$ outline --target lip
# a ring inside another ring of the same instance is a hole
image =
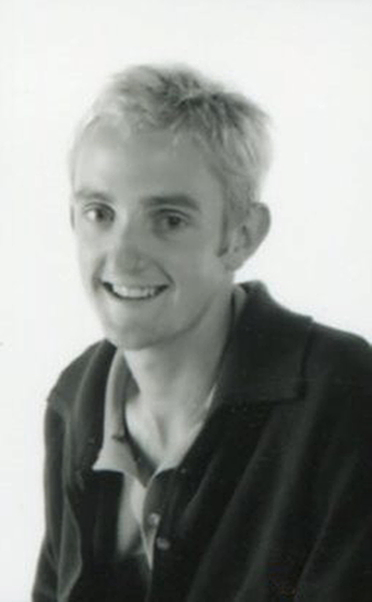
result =
[[[168,285],[141,285],[131,286],[115,284],[115,283],[107,281],[102,281],[102,285],[106,293],[110,295],[111,298],[123,302],[141,302],[150,301],[156,298],[168,288]]]

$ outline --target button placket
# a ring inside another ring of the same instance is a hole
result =
[[[147,517],[147,524],[153,529],[157,528],[159,525],[161,518],[160,514],[158,512],[154,512],[154,510],[152,513],[151,511]]]
[[[157,537],[158,528],[161,522],[161,514],[164,497],[164,480],[162,473],[153,476],[148,486],[144,502],[142,516],[142,531],[145,545],[150,565],[153,563],[153,554],[155,549],[159,549],[157,543],[158,535]],[[159,539],[163,539],[160,535]],[[163,547],[167,547],[166,543]]]
[[[171,547],[171,543],[170,540],[164,537],[160,537],[160,536],[156,538],[155,543],[157,549],[163,552],[169,551]]]

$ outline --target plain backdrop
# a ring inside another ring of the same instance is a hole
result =
[[[0,7],[0,69],[1,309],[0,354],[2,401],[0,407],[0,571],[0,602],[28,602],[43,525],[42,476],[42,420],[46,395],[63,366],[88,344],[101,336],[100,329],[81,290],[67,212],[69,191],[66,167],[66,154],[75,124],[108,75],[130,64],[141,62],[186,62],[222,79],[252,96],[272,115],[276,160],[263,195],[274,216],[272,230],[264,246],[239,275],[239,279],[262,278],[280,301],[319,320],[372,339],[372,235],[371,183],[372,131],[372,2],[360,0],[256,0],[51,0],[2,0]]]

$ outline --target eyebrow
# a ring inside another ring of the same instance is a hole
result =
[[[164,206],[174,206],[191,210],[200,213],[201,211],[200,207],[196,200],[191,196],[183,193],[172,193],[168,194],[162,194],[145,196],[141,200],[143,204],[150,208],[154,208]],[[114,199],[109,195],[101,191],[83,187],[75,192],[72,196],[77,201],[90,199],[105,202],[114,203]]]
[[[180,193],[173,193],[171,194],[164,194],[145,197],[142,199],[145,204],[150,207],[157,207],[165,205],[169,205],[192,210],[192,211],[201,213],[200,207],[196,200],[191,196],[186,194]]]
[[[112,202],[111,197],[105,193],[98,190],[96,191],[92,189],[84,187],[72,193],[72,197],[77,201],[82,200],[92,199],[97,200],[104,202]]]

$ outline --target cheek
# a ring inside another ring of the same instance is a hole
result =
[[[78,262],[81,274],[84,280],[89,280],[95,273],[98,269],[102,262],[102,260],[100,257],[100,253],[93,246],[85,244],[80,240],[77,243],[77,254]]]
[[[218,256],[215,249],[209,246],[201,246],[198,248],[190,248],[180,255],[173,255],[172,260],[167,262],[169,269],[175,280],[183,281],[186,283],[198,282],[202,286],[207,287],[210,282],[220,281],[226,274],[222,261]]]

